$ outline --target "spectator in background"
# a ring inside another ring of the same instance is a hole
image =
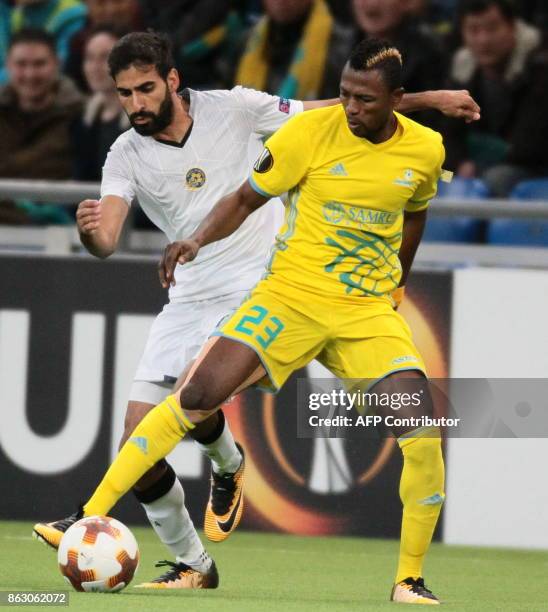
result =
[[[168,33],[173,46],[175,62],[187,86],[197,89],[206,89],[225,88],[230,86],[240,42],[248,16],[248,2],[240,0],[201,0],[141,0],[144,14],[147,25],[157,31]]]
[[[118,136],[130,127],[129,119],[120,104],[114,82],[109,73],[107,60],[111,49],[124,33],[111,26],[99,26],[90,33],[84,48],[83,70],[88,88],[91,94],[86,103],[82,115],[73,126],[74,158],[74,179],[86,181],[100,181],[101,171],[109,149]]]
[[[459,23],[464,46],[454,54],[451,69],[451,85],[469,90],[482,109],[480,121],[466,126],[449,121],[444,131],[447,154],[446,165],[462,177],[481,177],[486,181],[493,195],[504,198],[520,180],[548,174],[548,117],[544,105],[548,92],[548,55],[540,31],[517,18],[510,0],[464,0],[460,6]]]
[[[72,152],[69,127],[82,110],[82,97],[70,80],[59,76],[59,60],[56,54],[56,46],[54,38],[43,30],[23,29],[13,36],[8,50],[7,63],[9,82],[0,87],[0,177],[7,178],[52,179],[67,179],[71,177]],[[64,209],[37,206],[29,202],[18,202],[10,206],[9,210],[22,221],[69,221],[70,217]]]
[[[262,0],[266,14],[250,32],[244,52],[238,65],[234,81],[237,84],[278,95],[285,98],[293,98],[305,100],[318,99],[321,95],[324,76],[332,42],[335,23],[325,0]],[[337,95],[340,72],[337,76]]]
[[[407,0],[353,0],[353,8],[357,27],[352,31],[347,33],[331,51],[324,82],[323,95],[329,97],[338,95],[340,75],[351,49],[363,38],[378,38],[388,40],[398,48],[403,57],[403,85],[408,92],[438,89],[445,81],[445,57],[441,41],[434,36],[431,31],[409,16]],[[419,113],[413,118],[437,128],[440,117],[434,113]]]
[[[84,25],[86,17],[86,6],[79,0],[15,0],[9,16],[9,28],[7,28],[8,40],[4,40],[0,45],[0,53],[9,47],[9,38],[24,28],[30,28],[43,29],[52,35],[55,41],[57,57],[63,67],[68,57],[71,39]],[[0,73],[1,82],[5,82],[6,74],[5,70]],[[0,66],[5,67],[6,56],[1,56]],[[4,8],[1,12],[5,13],[6,7],[6,1]],[[6,36],[6,28],[3,35]],[[3,20],[7,14],[2,16]]]
[[[115,85],[108,68],[108,56],[113,46],[126,32],[114,26],[102,25],[91,31],[84,47],[83,71],[85,76],[87,89],[92,93],[86,103],[82,114],[72,126],[72,135],[74,155],[73,176],[76,180],[89,181],[100,181],[102,176],[102,168],[112,144],[120,134],[131,127],[127,115],[121,107]],[[157,229],[139,207],[134,207],[132,211],[134,228],[152,230]]]
[[[90,35],[98,26],[109,25],[126,32],[142,30],[145,26],[139,0],[86,0],[87,10],[87,18],[83,28],[72,38],[69,56],[64,71],[77,85],[83,92],[89,92],[87,82],[83,72],[84,50],[85,45]]]

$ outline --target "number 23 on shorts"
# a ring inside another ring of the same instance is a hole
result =
[[[248,311],[256,314],[247,314],[243,316],[235,327],[235,330],[249,336],[253,336],[264,349],[267,349],[269,345],[273,342],[284,328],[284,324],[275,316],[268,316],[268,310],[262,306],[254,305]]]

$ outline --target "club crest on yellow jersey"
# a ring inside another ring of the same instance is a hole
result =
[[[413,179],[414,175],[413,170],[407,168],[403,173],[403,175],[398,178],[394,179],[394,185],[395,184],[407,187],[413,187],[415,183]]]

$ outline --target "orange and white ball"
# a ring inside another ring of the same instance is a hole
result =
[[[121,522],[109,517],[95,516],[83,518],[70,527],[63,536],[58,551],[58,561],[60,570],[64,577],[77,591],[98,592],[114,592],[122,590],[131,582],[139,563],[139,551],[137,542],[131,531]]]

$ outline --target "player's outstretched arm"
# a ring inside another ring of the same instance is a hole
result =
[[[239,228],[249,215],[267,202],[268,198],[256,192],[246,180],[238,190],[220,200],[203,220],[195,231],[188,239],[172,243],[167,246],[158,267],[160,283],[165,288],[175,284],[174,271],[177,263],[183,264],[193,260],[202,246],[226,238]]]
[[[124,222],[127,217],[129,208],[125,201],[118,196],[108,195],[99,200],[84,200],[79,204],[76,214],[76,220],[81,242],[88,251],[93,255],[100,258],[106,258],[115,252]]]
[[[401,102],[397,108],[398,112],[405,113],[433,109],[438,111],[449,117],[463,119],[468,123],[479,120],[480,118],[480,108],[467,90],[435,90],[416,93],[405,93]]]
[[[307,101],[303,101],[303,109],[304,111],[331,106],[341,103],[339,98],[331,98],[333,99],[317,100]]]
[[[467,90],[434,90],[416,93],[405,93],[397,109],[400,113],[406,113],[427,110],[437,110],[445,115],[449,117],[464,119],[468,123],[475,121],[480,119],[480,108]],[[303,107],[305,111],[335,105],[341,102],[338,98],[331,99],[310,101],[303,101]]]

